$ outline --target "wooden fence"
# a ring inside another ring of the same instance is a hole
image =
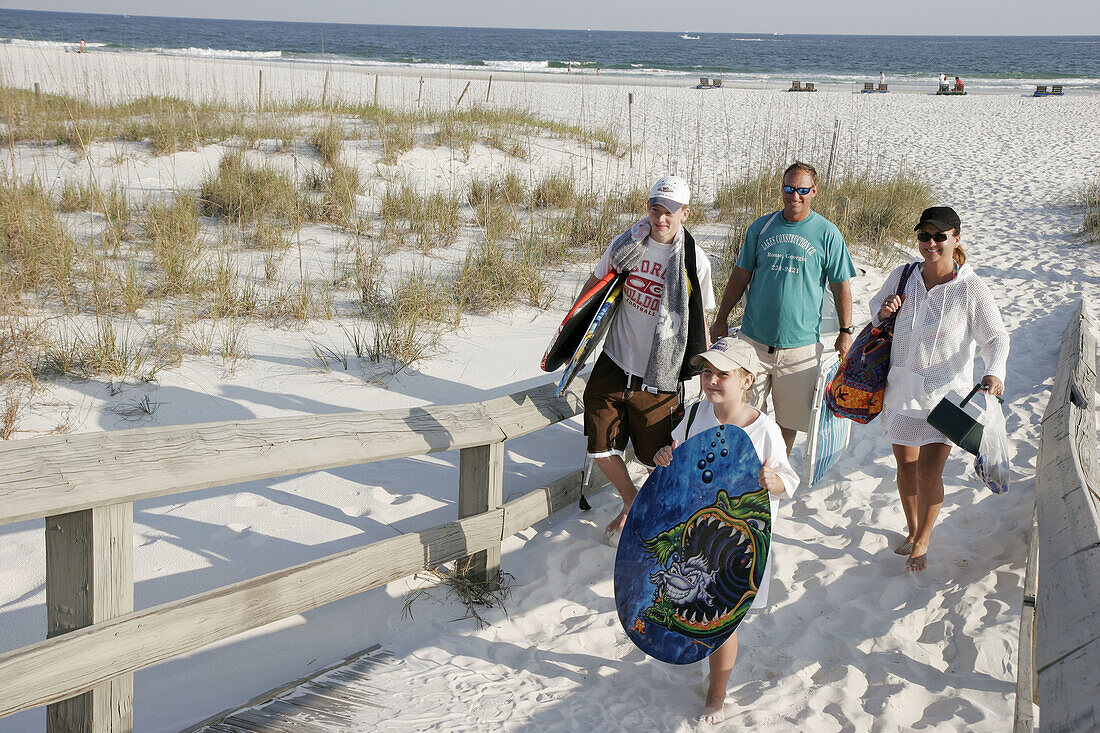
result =
[[[1015,731],[1033,730],[1033,699],[1040,705],[1040,728],[1044,731],[1073,731],[1100,730],[1100,511],[1100,481],[1095,424],[1097,347],[1092,317],[1083,302],[1063,333],[1060,356],[1051,395],[1042,423],[1036,479],[1036,526],[1025,579],[1024,612],[1022,616]]]
[[[0,446],[0,524],[45,517],[47,640],[0,655],[0,717],[48,704],[47,731],[129,731],[132,727],[133,672],[261,626],[364,591],[448,561],[469,557],[474,572],[487,582],[498,578],[501,541],[577,500],[583,479],[579,470],[547,486],[503,504],[504,442],[579,414],[584,383],[579,379],[562,398],[548,385],[480,403],[317,416],[261,419],[51,437],[6,443]],[[458,521],[416,533],[405,534],[143,610],[133,611],[133,501],[206,488],[456,449],[460,450]]]

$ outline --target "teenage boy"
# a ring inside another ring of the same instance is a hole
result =
[[[665,176],[653,184],[648,201],[648,215],[614,239],[595,268],[584,290],[611,271],[628,274],[624,286],[622,303],[610,327],[602,352],[595,364],[584,393],[584,421],[588,454],[619,492],[624,507],[605,529],[605,541],[615,546],[637,491],[622,457],[629,441],[633,444],[638,461],[652,468],[654,453],[670,442],[674,419],[681,403],[682,382],[699,373],[690,360],[708,347],[704,310],[715,307],[709,260],[684,225],[690,213],[688,183],[678,176]]]

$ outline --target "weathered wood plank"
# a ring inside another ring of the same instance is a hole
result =
[[[461,449],[460,456],[458,513],[459,519],[482,513],[500,507],[503,499],[504,455],[504,443]],[[500,547],[501,535],[497,543],[460,561],[460,571],[468,576],[475,582],[487,584],[492,587],[499,587],[500,565]]]
[[[132,612],[133,608],[133,545],[132,504],[120,504],[46,518],[46,580],[47,636],[52,637]],[[46,731],[62,733],[122,733],[132,730],[133,674],[125,674],[107,681],[84,694],[47,706]]]
[[[1042,425],[1036,480],[1036,509],[1039,543],[1035,635],[1035,667],[1043,730],[1059,731],[1095,730],[1100,727],[1100,676],[1094,673],[1100,666],[1100,550],[1100,505],[1089,485],[1095,482],[1096,464],[1094,417],[1096,376],[1095,371],[1096,346],[1090,312],[1083,304],[1064,332],[1058,370]]]
[[[552,383],[527,391],[487,401],[483,405],[486,412],[509,439],[525,435],[579,414],[583,411],[583,393],[586,382],[578,377],[561,397],[555,396],[556,385]]]
[[[381,644],[375,644],[370,647],[319,670],[314,671],[308,675],[263,693],[252,698],[242,705],[236,706],[211,716],[180,731],[179,733],[194,733],[201,730],[214,730],[213,726],[223,722],[237,711],[260,705],[339,668],[357,663],[364,658],[374,659],[378,657],[392,658],[392,654],[381,650]]]
[[[554,398],[552,386],[546,385],[485,403],[325,415],[270,418],[38,438],[0,443],[0,524],[230,484],[501,442],[510,436],[525,434],[580,411],[581,380],[564,398]]]
[[[1034,729],[1034,706],[1036,695],[1034,656],[1034,641],[1038,563],[1038,529],[1035,517],[1033,515],[1025,573],[1023,599],[1020,624],[1013,733],[1031,733]]]
[[[127,674],[246,631],[370,589],[414,573],[422,568],[450,561],[499,542],[504,510],[499,509],[422,532],[399,536],[173,602],[136,612],[0,655],[0,717],[73,696],[121,674]]]

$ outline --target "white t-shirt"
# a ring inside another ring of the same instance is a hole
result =
[[[779,427],[772,418],[760,412],[757,418],[747,426],[743,428],[755,448],[761,464],[770,459],[770,467],[777,473],[785,488],[785,493],[781,495],[769,494],[773,538],[776,524],[780,496],[791,498],[800,481],[798,474],[791,465],[786,453],[786,446]],[[688,419],[682,420],[672,433],[673,440],[680,444],[702,432],[716,428],[721,425],[714,413],[713,404],[705,399],[700,402],[694,418],[691,422],[691,433],[686,435]],[[751,608],[767,607],[773,554],[770,550],[761,583],[753,602]],[[688,415],[692,408],[688,407]]]
[[[683,245],[683,232],[681,228],[673,243],[661,244],[648,237],[644,241],[645,250],[639,263],[631,272],[623,288],[623,301],[607,335],[604,351],[626,374],[644,376],[649,362],[657,320],[658,309],[665,285],[667,267],[674,247]],[[703,310],[715,308],[710,262],[703,250],[696,244],[696,268],[701,292]],[[594,270],[597,279],[605,276],[611,269],[610,261],[611,247],[608,248]]]

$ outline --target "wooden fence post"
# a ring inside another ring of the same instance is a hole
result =
[[[490,74],[488,79],[488,83],[486,95],[486,103],[488,103],[490,98],[491,89],[492,81],[492,74]]]
[[[634,93],[628,93],[628,144],[630,160],[629,164],[633,168],[632,116],[632,106],[634,102]]]
[[[258,112],[261,113],[263,112],[263,74],[262,70],[263,69],[259,70],[258,93]]]
[[[460,95],[455,105],[456,110],[460,104],[464,96],[470,87],[471,83],[468,81]]]
[[[56,636],[133,611],[133,504],[126,503],[46,517],[46,593],[48,637]],[[126,674],[110,680],[81,695],[47,706],[47,733],[127,733],[132,730],[133,674]]]
[[[41,97],[40,86],[39,82],[34,82],[34,86],[33,84],[35,99],[36,103],[41,102]]]
[[[498,508],[503,502],[504,443],[496,443],[488,445],[460,449],[460,468],[458,514],[459,519]],[[499,587],[500,545],[493,547],[458,561],[456,565],[473,581],[485,583],[492,587]]]

